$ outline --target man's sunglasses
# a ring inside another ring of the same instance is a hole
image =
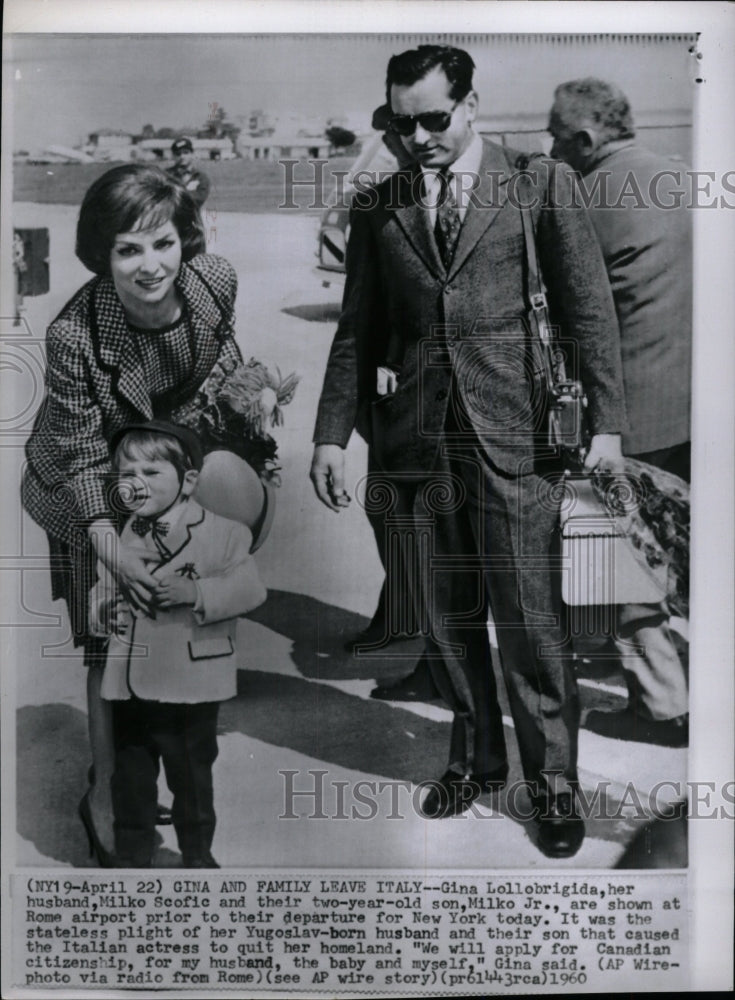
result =
[[[388,122],[388,128],[399,136],[408,137],[414,134],[418,123],[426,132],[439,133],[448,130],[454,110],[460,102],[456,102],[450,111],[431,111],[414,116],[408,115],[392,115]]]

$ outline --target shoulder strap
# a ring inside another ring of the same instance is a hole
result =
[[[538,261],[533,223],[530,209],[522,200],[519,204],[523,229],[526,263],[526,296],[530,307],[537,316],[539,321],[539,332],[543,338],[549,336],[548,304],[546,298],[546,291],[543,281]],[[522,154],[516,158],[515,164],[521,176],[527,176],[526,172],[532,157],[527,154]],[[529,186],[528,181],[524,186]]]
[[[560,376],[557,362],[552,356],[552,331],[545,288],[539,264],[532,216],[530,208],[521,195],[519,202],[523,232],[526,265],[525,270],[525,297],[529,307],[528,318],[532,334],[540,346],[541,375],[549,392],[553,392]],[[526,177],[524,187],[529,188],[530,184],[526,172],[533,156],[523,153],[516,158],[513,166],[518,169],[520,177]]]
[[[524,239],[526,264],[525,273],[525,290],[528,307],[528,321],[537,351],[539,366],[538,376],[542,379],[550,400],[554,400],[548,411],[549,442],[554,445],[564,447],[564,432],[562,428],[562,391],[571,387],[567,380],[563,351],[553,349],[553,329],[550,321],[546,292],[539,263],[532,216],[529,203],[524,203],[522,195],[519,203]],[[530,188],[530,180],[526,172],[533,155],[522,154],[516,158],[514,166],[518,169],[520,178],[525,176],[524,187]],[[578,447],[578,437],[582,426],[577,426],[575,433],[573,449]]]

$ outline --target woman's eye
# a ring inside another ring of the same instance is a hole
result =
[[[127,257],[133,256],[134,254],[138,253],[138,248],[131,246],[122,246],[116,248],[116,252],[118,256]]]
[[[165,250],[173,246],[173,241],[169,238],[157,241],[155,245],[155,249]]]

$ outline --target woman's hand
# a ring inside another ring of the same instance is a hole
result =
[[[150,563],[157,562],[158,559],[145,549],[137,546],[120,545],[117,566],[117,570],[112,570],[116,576],[118,584],[131,605],[137,610],[149,616],[155,603],[154,595],[157,585],[157,581],[151,574],[148,567]]]
[[[126,613],[126,603],[121,593],[106,599],[99,608],[99,622],[103,635],[112,635],[123,636],[127,633],[129,621],[129,613]]]
[[[127,600],[134,609],[150,616],[153,605],[153,596],[158,582],[151,574],[148,567],[150,563],[157,562],[157,557],[141,546],[122,545],[112,522],[100,518],[91,525],[89,531],[90,539],[98,557],[115,579]]]

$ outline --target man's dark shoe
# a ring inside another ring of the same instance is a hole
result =
[[[386,647],[394,643],[407,641],[416,637],[420,633],[414,632],[407,632],[389,633],[386,623],[373,620],[367,627],[346,641],[343,646],[346,652],[354,654],[358,652],[357,647],[367,645],[374,646],[378,644]]]
[[[182,855],[182,868],[195,868],[216,869],[220,868],[219,864],[214,859],[210,852],[199,855]]]
[[[378,685],[369,693],[372,699],[388,701],[427,701],[441,698],[432,676],[428,660],[424,655],[419,660],[411,674],[389,685]]]
[[[533,802],[537,809],[538,840],[537,845],[544,855],[551,858],[568,858],[576,854],[582,845],[585,834],[585,825],[577,809],[576,796],[569,792]]]
[[[392,630],[389,626],[398,624],[397,619],[391,620],[392,616],[389,608],[388,587],[387,580],[384,580],[376,609],[370,622],[365,628],[344,643],[344,649],[355,656],[357,646],[367,645],[383,647],[398,642],[409,640],[416,637],[419,633],[415,628],[404,631],[396,631],[395,626]]]
[[[454,771],[447,771],[440,779],[429,783],[431,787],[420,806],[420,815],[428,819],[437,819],[461,814],[469,808],[475,800],[485,793],[499,790],[506,782],[508,770],[507,764],[502,764],[495,771],[463,776]]]
[[[641,717],[628,708],[617,712],[604,712],[596,710],[589,712],[583,727],[607,738],[638,742],[674,748],[688,747],[688,714],[667,720],[654,720]]]

